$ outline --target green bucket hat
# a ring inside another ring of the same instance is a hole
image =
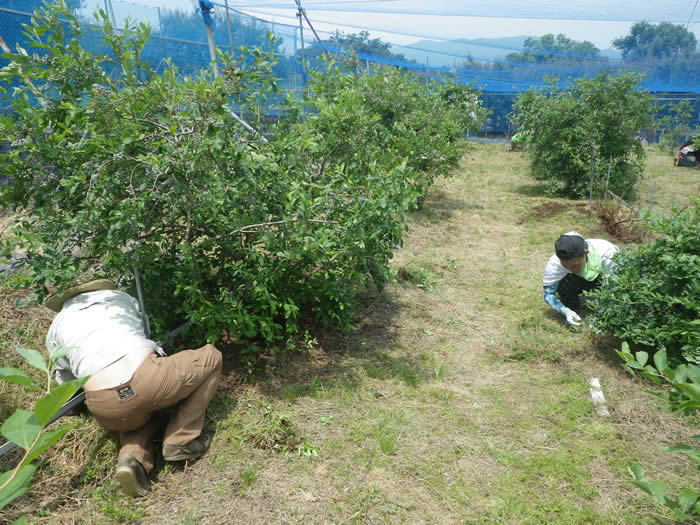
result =
[[[56,312],[60,312],[64,303],[68,300],[78,295],[83,293],[101,290],[115,290],[117,288],[114,282],[108,279],[98,279],[71,286],[63,291],[61,295],[57,294],[53,294],[46,298],[42,305]]]

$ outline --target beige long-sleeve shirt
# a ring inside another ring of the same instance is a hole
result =
[[[117,290],[104,290],[84,293],[72,298],[65,302],[61,310],[53,320],[46,337],[46,346],[50,353],[60,347],[68,347],[68,352],[56,362],[56,380],[59,384],[70,380],[94,375],[133,351],[142,351],[147,348],[157,352],[162,355],[163,351],[157,344],[146,337],[142,318],[137,300],[125,293]],[[119,384],[129,381],[134,371],[120,366],[119,374],[125,377],[110,378],[110,383]]]

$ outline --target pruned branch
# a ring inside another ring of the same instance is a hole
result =
[[[296,219],[273,221],[255,224],[247,225],[237,229],[227,234],[214,237],[209,240],[216,241],[237,235],[252,233],[257,233],[257,228],[261,228],[299,222],[305,222],[325,224],[339,224],[339,222],[319,219],[309,219],[300,218]]]

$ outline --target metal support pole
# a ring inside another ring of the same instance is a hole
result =
[[[234,52],[234,43],[231,26],[230,12],[229,11],[228,0],[225,0],[226,17],[228,33],[231,50],[232,55]]]
[[[246,129],[251,132],[261,140],[265,143],[269,142],[265,137],[249,124],[236,114],[233,110],[229,110],[233,118]]]
[[[164,37],[163,30],[162,19],[161,14],[160,7],[157,7],[157,11],[159,24],[159,34]],[[161,39],[161,45],[162,59],[166,58],[165,48],[165,44],[163,39]]]
[[[213,70],[214,78],[218,78],[218,70],[216,60],[216,48],[214,43],[212,30],[211,27],[212,21],[211,14],[214,4],[209,0],[199,0],[199,9],[202,15],[204,25],[207,37],[211,63]]]
[[[301,11],[302,11],[301,5],[299,0],[296,0],[297,5],[298,7],[298,11],[297,16],[299,20],[300,41],[301,43],[301,59],[304,60],[304,53],[305,55],[304,46],[304,42],[303,27]]]
[[[293,78],[294,82],[293,84],[293,88],[296,92],[297,88],[297,77],[299,73],[298,70],[297,64],[295,64],[294,67],[293,74]],[[293,51],[293,56],[296,57],[297,55],[297,34],[295,30],[294,34]]]
[[[104,0],[106,9],[107,10],[107,14],[111,22],[114,29],[115,30],[117,30],[116,18],[115,17],[113,9],[111,0]]]
[[[216,50],[213,38],[213,34],[209,23],[207,23],[207,19],[205,16],[204,21],[212,64],[213,68],[214,77],[218,79],[218,69],[216,61]],[[267,143],[269,141],[254,128],[234,112],[233,110],[229,109],[231,116],[246,129],[260,138],[263,142]]]
[[[304,9],[302,9],[301,4],[301,0],[295,0],[299,9],[300,12],[303,16],[310,28],[317,41],[320,43],[321,41],[320,37],[319,37],[309,19]],[[325,51],[324,49],[324,53],[328,53]]]
[[[648,213],[651,214],[656,187],[656,180],[654,180],[652,188],[651,196],[650,197],[649,204]]]
[[[207,36],[208,43],[210,56],[211,61],[214,75],[215,78],[218,78],[218,70],[216,58],[216,50],[213,38],[213,34],[211,28],[208,24],[205,24],[205,28]]]
[[[140,307],[142,320],[144,325],[144,330],[146,338],[150,338],[150,325],[148,317],[145,310],[145,306],[144,301],[141,284],[140,275],[137,268],[134,266],[135,285],[136,283],[138,301]]]

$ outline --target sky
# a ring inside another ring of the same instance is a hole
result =
[[[686,25],[700,39],[700,8],[698,0],[619,0],[530,0],[526,2],[518,0],[409,0],[300,0],[316,30],[327,35],[337,29],[345,33],[357,33],[362,30],[369,30],[371,38],[378,38],[397,45],[405,45],[427,39],[445,40],[506,37],[511,36],[539,36],[549,33],[563,33],[572,40],[589,41],[601,49],[611,48],[613,39],[627,34],[633,23],[644,20],[654,23],[665,21]],[[295,0],[215,0],[216,10],[223,12],[224,1],[228,2],[229,7],[272,22],[298,25]],[[104,7],[106,1],[111,1],[117,19],[127,15],[148,20],[157,25],[157,8],[191,10],[198,2],[191,0],[87,0],[89,13],[95,6]],[[305,39],[312,37],[305,24]]]

